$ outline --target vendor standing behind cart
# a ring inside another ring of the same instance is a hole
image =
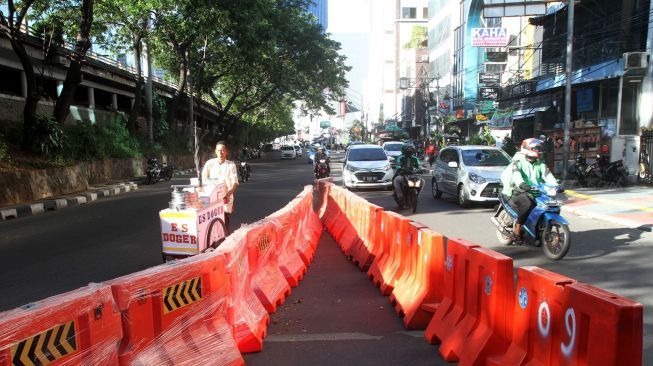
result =
[[[237,168],[234,162],[226,159],[228,151],[224,141],[220,141],[216,143],[215,152],[217,157],[207,161],[202,170],[202,180],[203,184],[211,184],[224,183],[225,187],[224,205],[225,225],[227,234],[230,234],[230,217],[233,210],[234,194],[238,184]]]

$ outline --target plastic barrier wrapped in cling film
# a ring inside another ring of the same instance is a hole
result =
[[[242,365],[244,362],[233,337],[232,329],[227,320],[227,308],[230,296],[229,280],[225,267],[225,259],[223,255],[211,253],[164,264],[106,282],[111,286],[115,300],[122,315],[122,323],[124,335],[119,347],[120,365],[153,365],[158,364],[191,365],[204,364],[210,359],[212,364],[227,365]]]
[[[269,321],[269,315],[256,295],[251,285],[249,251],[247,243],[248,226],[244,226],[230,234],[227,238],[214,253],[224,255],[226,259],[225,266],[229,278],[231,292],[230,301],[228,305],[228,319],[233,329],[233,333],[240,351],[244,353],[262,351],[263,341]]]
[[[99,365],[116,365],[118,361],[118,345],[123,335],[120,320],[121,316],[116,306],[109,286],[102,284],[91,284],[85,287],[0,313],[0,365],[76,365],[80,364]]]

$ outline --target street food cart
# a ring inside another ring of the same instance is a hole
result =
[[[216,185],[205,185],[201,187],[194,185],[173,185],[172,199],[168,208],[160,211],[159,216],[160,217],[163,261],[187,257],[198,254],[217,247],[226,238],[226,231],[224,213],[224,184],[220,183]]]

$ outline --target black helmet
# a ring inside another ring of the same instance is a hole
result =
[[[156,165],[158,163],[158,159],[154,158],[149,158],[151,159],[148,159],[147,163],[150,165]]]
[[[406,143],[402,148],[404,155],[409,156],[411,156],[415,154],[416,153],[416,149],[413,143]]]

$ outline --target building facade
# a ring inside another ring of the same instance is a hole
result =
[[[323,30],[328,29],[328,0],[312,0],[313,4],[309,5],[308,9],[310,13],[314,15],[317,19],[319,24],[322,26]]]

